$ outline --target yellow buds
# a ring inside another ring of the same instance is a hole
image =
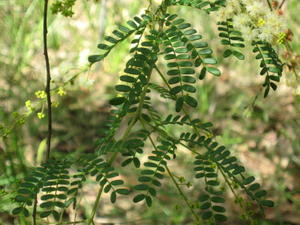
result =
[[[31,112],[32,110],[32,105],[30,100],[27,100],[25,103],[25,105],[27,109],[27,110]]]
[[[260,18],[259,19],[257,23],[257,26],[260,27],[264,26],[266,22],[264,19]]]
[[[47,97],[46,92],[44,91],[38,90],[40,91],[36,91],[35,94],[37,98],[43,99]]]
[[[64,89],[62,88],[64,87],[59,87],[57,91],[57,94],[61,96],[67,95],[66,94],[66,93]]]
[[[52,104],[52,106],[56,108],[57,107],[59,106],[59,102],[55,101],[53,101]]]
[[[278,44],[282,44],[286,41],[287,35],[286,33],[281,32],[278,36],[276,41]]]
[[[38,118],[41,119],[45,117],[45,114],[42,112],[38,112],[37,115]]]

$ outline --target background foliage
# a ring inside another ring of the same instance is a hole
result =
[[[264,100],[260,84],[264,81],[257,76],[257,63],[251,54],[246,54],[247,64],[231,59],[221,59],[223,49],[216,38],[217,28],[206,14],[189,8],[181,8],[177,13],[193,23],[199,31],[206,31],[206,39],[217,54],[223,73],[220,79],[209,77],[197,89],[197,97],[200,103],[196,112],[197,116],[206,121],[214,121],[213,133],[217,135],[217,141],[234,150],[244,164],[259,180],[269,192],[272,200],[278,206],[266,212],[266,219],[261,219],[261,224],[299,224],[300,198],[300,184],[298,176],[300,163],[299,158],[300,145],[299,138],[299,78],[291,71],[286,72],[277,92]],[[70,18],[49,14],[49,45],[53,76],[54,98],[59,104],[54,110],[54,137],[53,144],[57,158],[67,153],[74,158],[81,153],[88,153],[94,150],[100,137],[102,137],[110,112],[107,102],[115,93],[114,86],[117,82],[126,61],[126,57],[129,46],[129,42],[124,42],[101,64],[90,70],[88,66],[87,57],[94,52],[95,45],[103,36],[104,31],[111,33],[116,23],[120,24],[140,12],[143,2],[130,0],[114,1],[100,1],[78,1],[74,8],[75,14]],[[0,39],[0,96],[1,168],[0,187],[1,185],[0,224],[19,224],[10,212],[15,206],[8,203],[16,194],[16,185],[27,173],[31,167],[41,163],[45,145],[46,128],[44,119],[39,119],[36,114],[42,110],[44,102],[35,96],[36,91],[43,89],[44,81],[44,67],[42,51],[42,1],[34,0],[29,2],[18,0],[0,2],[1,29],[5,31]],[[113,206],[109,204],[109,195],[105,197],[95,221],[99,223],[132,224],[191,224],[190,212],[182,206],[180,199],[174,197],[176,190],[173,186],[164,186],[158,200],[153,202],[154,206],[146,211],[144,205],[134,205],[125,198]],[[285,12],[295,37],[291,44],[295,55],[284,55],[296,65],[299,60],[299,33],[297,13],[300,9],[297,0],[287,1]],[[179,177],[184,177],[183,183],[189,196],[197,197],[198,184],[189,171],[192,158],[187,154],[179,154],[175,166]],[[96,186],[93,182],[84,188],[79,217],[85,218],[91,210],[90,202],[95,198]],[[233,196],[228,195],[227,206],[231,215],[239,214],[239,209],[233,202]],[[120,171],[129,185],[137,175],[134,170],[130,171]],[[25,104],[29,99],[35,108],[28,117]],[[167,103],[160,106],[163,111],[168,112],[172,106]],[[239,217],[232,217],[230,224],[241,224]],[[56,91],[62,86],[66,94],[62,96]],[[26,224],[26,220],[21,220],[20,224]],[[64,216],[72,215],[71,211]]]

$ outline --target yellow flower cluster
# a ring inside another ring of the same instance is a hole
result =
[[[28,111],[31,113],[33,109],[32,106],[32,104],[30,100],[27,100],[25,103],[25,105]]]
[[[40,91],[36,91],[35,94],[37,98],[43,99],[47,97],[46,92],[44,91],[38,90]]]
[[[281,15],[277,14],[275,10],[271,11],[266,3],[260,0],[227,0],[226,7],[221,8],[218,13],[218,19],[221,21],[225,21],[228,19],[232,19],[234,28],[242,32],[244,38],[248,41],[257,40],[257,39],[275,44],[275,43],[280,44],[285,42],[286,36],[283,35],[287,28],[286,23]]]
[[[43,119],[45,116],[45,114],[43,112],[45,101],[45,100],[47,96],[46,92],[41,90],[39,90],[35,92],[36,99],[37,98],[42,100],[40,100],[41,108],[42,108],[40,112],[37,112],[36,114],[39,119]],[[27,110],[27,115],[31,114],[34,110],[38,110],[37,109],[33,107],[31,100],[27,100],[25,103],[25,106]],[[66,92],[63,87],[59,87],[55,92],[57,95],[62,96],[66,95]],[[58,107],[59,103],[60,102],[54,101],[52,103],[53,108],[54,107]]]
[[[62,88],[64,87],[59,87],[57,91],[57,94],[61,96],[67,95],[66,94],[66,93],[64,89]]]
[[[45,114],[42,112],[38,112],[37,115],[38,118],[41,119],[45,117]]]

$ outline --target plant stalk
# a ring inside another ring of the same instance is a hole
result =
[[[170,170],[169,169],[167,165],[165,165],[165,167],[168,173],[177,189],[180,195],[184,200],[186,204],[190,210],[196,221],[197,221],[198,225],[200,225],[200,220],[196,213],[195,213],[191,204],[189,203],[187,198],[179,186]],[[157,152],[157,149],[153,140],[151,136],[149,134],[149,139],[152,145]],[[146,128],[142,121],[141,122],[144,128]]]
[[[286,1],[287,0],[282,0],[282,1],[278,8],[281,9]]]
[[[147,85],[145,88],[145,91],[142,93],[141,98],[142,99],[139,105],[139,107],[137,111],[136,116],[131,122],[124,133],[124,134],[121,139],[122,140],[126,139],[129,135],[132,129],[138,120],[141,111],[141,107],[143,104],[143,103],[147,88]],[[88,225],[92,224],[96,211],[98,207],[103,190],[104,186],[101,186],[98,192],[94,206],[92,210],[92,212],[88,221]],[[116,158],[118,154],[118,152],[115,152],[111,157],[108,162],[111,165]]]
[[[48,5],[49,1],[48,0],[44,0],[43,22],[43,43],[44,53],[46,68],[46,86],[45,90],[47,97],[47,104],[48,112],[47,110],[48,118],[48,128],[47,141],[47,145],[46,162],[49,160],[50,156],[51,146],[52,126],[52,118],[51,97],[50,87],[51,83],[51,78],[50,65],[48,53],[47,35],[48,31],[47,29],[48,13]],[[33,220],[33,224],[36,225],[37,203],[38,205],[37,195],[36,195],[33,208],[33,216],[32,214]]]
[[[47,161],[48,161],[50,157],[51,147],[52,127],[52,116],[51,89],[50,91],[51,85],[51,75],[49,58],[48,53],[47,33],[48,33],[47,25],[48,13],[48,1],[50,0],[44,0],[44,7],[43,26],[43,37],[44,53],[46,68],[46,86],[45,90],[47,97],[47,105],[48,125],[47,143],[46,160]]]
[[[270,0],[267,0],[268,5],[271,11],[273,11],[273,10]]]
[[[167,170],[168,174],[172,180],[178,191],[180,195],[181,195],[189,209],[190,209],[191,212],[198,224],[199,225],[201,224],[200,220],[198,216],[194,211],[192,206],[189,202],[187,198],[184,194],[180,187],[179,186],[173,175],[169,169],[168,166],[165,166],[166,170]]]

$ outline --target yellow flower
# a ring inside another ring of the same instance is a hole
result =
[[[57,92],[58,95],[62,96],[66,95],[66,93],[64,89],[62,88],[64,87],[59,87],[58,91]]]
[[[276,42],[279,44],[283,44],[286,40],[286,35],[287,37],[286,33],[281,32],[278,36]]]
[[[45,117],[45,114],[42,112],[38,112],[37,115],[38,118],[41,119]]]
[[[28,111],[32,111],[32,105],[30,100],[27,100],[25,103],[25,105]]]
[[[45,91],[42,91],[40,90],[35,92],[36,97],[42,99],[46,98],[46,96],[47,96]]]
[[[207,132],[206,135],[207,138],[213,138],[214,136],[212,132]]]
[[[58,108],[59,102],[55,101],[54,101],[52,102],[52,106],[56,108],[57,106]]]
[[[264,26],[266,22],[264,19],[260,18],[259,19],[257,23],[257,26],[260,27]]]

